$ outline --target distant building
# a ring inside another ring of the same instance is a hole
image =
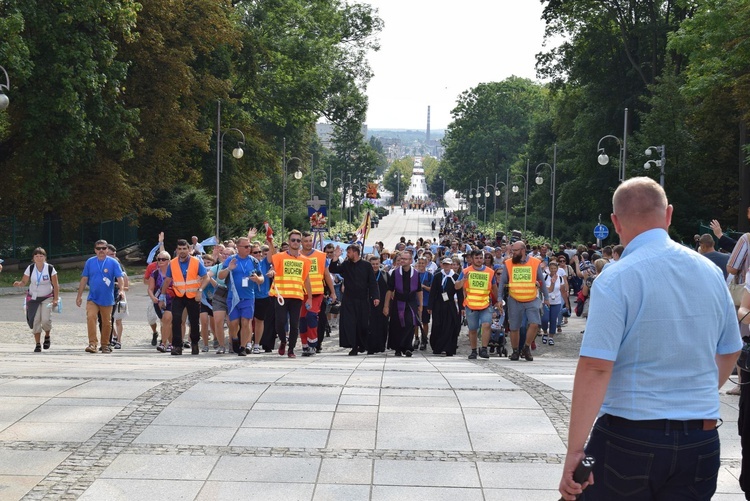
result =
[[[334,125],[327,123],[316,123],[316,131],[319,139],[323,147],[329,149],[333,149],[333,143]],[[362,127],[361,132],[363,139],[367,138],[368,130],[367,125],[363,123]]]

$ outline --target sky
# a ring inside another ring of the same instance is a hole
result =
[[[535,55],[543,50],[544,23],[541,19],[543,5],[537,0],[357,0],[361,3],[368,3],[378,10],[384,26],[379,38],[381,50],[370,53],[369,60],[374,76],[367,86],[369,105],[366,123],[369,129],[426,129],[427,107],[431,105],[431,130],[445,129],[451,121],[450,113],[461,93],[483,82],[500,81],[512,75],[536,80]]]

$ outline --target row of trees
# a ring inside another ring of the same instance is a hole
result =
[[[289,180],[286,227],[303,225],[311,168],[321,168],[339,178],[373,176],[382,163],[382,155],[360,135],[367,107],[365,92],[371,73],[365,57],[368,50],[377,50],[382,21],[369,5],[333,0],[6,0],[0,3],[0,62],[12,77],[11,107],[0,113],[0,171],[7,188],[0,199],[0,213],[30,220],[44,217],[61,218],[73,225],[86,220],[116,219],[135,213],[144,227],[170,228],[170,214],[180,209],[175,204],[194,203],[195,217],[185,219],[188,227],[175,230],[176,234],[212,234],[217,152],[217,105],[221,101],[222,129],[237,128],[245,133],[244,156],[238,160],[228,154],[241,137],[230,130],[225,136],[224,169],[221,178],[221,234],[225,237],[267,220],[280,225],[282,190],[282,142],[285,137],[288,156],[301,158],[306,181]],[[318,141],[314,124],[322,118],[334,125],[334,154],[325,151]]]
[[[716,217],[727,224],[747,230],[746,208],[750,205],[750,176],[748,172],[745,127],[750,109],[750,52],[746,27],[750,21],[750,4],[742,0],[711,0],[700,2],[637,0],[544,0],[547,38],[565,38],[564,44],[537,56],[537,71],[548,83],[544,85],[514,76],[501,82],[481,84],[463,93],[452,113],[453,120],[445,137],[446,155],[440,167],[451,187],[466,193],[470,185],[494,184],[496,173],[502,196],[497,198],[498,212],[504,210],[506,174],[519,193],[509,192],[512,229],[523,228],[525,181],[529,186],[528,229],[542,235],[550,235],[551,198],[549,189],[550,169],[542,167],[539,171],[545,181],[542,186],[535,185],[535,167],[542,163],[553,164],[553,146],[557,144],[557,192],[555,237],[564,240],[593,240],[592,229],[601,213],[603,223],[609,224],[612,194],[618,183],[618,146],[613,139],[601,142],[612,160],[606,167],[597,163],[597,143],[605,134],[624,139],[624,109],[629,109],[626,175],[659,177],[659,167],[643,168],[649,158],[643,153],[648,147],[666,145],[666,192],[674,206],[673,237],[688,241],[701,223]],[[492,211],[494,196],[488,199]]]

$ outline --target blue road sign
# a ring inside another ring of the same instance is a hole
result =
[[[594,228],[594,234],[595,238],[602,240],[607,238],[609,234],[609,229],[605,225],[599,224]]]

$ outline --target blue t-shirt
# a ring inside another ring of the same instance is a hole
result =
[[[259,261],[259,268],[264,278],[264,282],[261,284],[255,284],[253,281],[253,285],[255,289],[255,297],[259,299],[267,298],[270,295],[271,279],[265,274],[273,267],[267,257]]]
[[[87,277],[89,289],[88,300],[100,306],[111,306],[115,304],[114,291],[117,278],[122,277],[123,273],[122,269],[118,261],[108,256],[101,260],[96,257],[89,258],[86,262],[82,273],[82,277]]]
[[[232,259],[237,259],[237,265],[234,270],[230,270],[231,280],[234,283],[234,287],[227,282],[229,290],[229,294],[233,296],[233,292],[236,288],[238,299],[254,299],[257,288],[254,283],[249,278],[255,269],[260,271],[260,265],[257,259],[251,256],[240,258],[237,254],[225,260],[223,267],[228,269]],[[243,279],[247,278],[247,286],[243,286]],[[231,304],[230,300],[227,304]]]
[[[426,271],[424,272],[419,272],[419,281],[421,285],[425,285],[430,287],[432,283],[433,275]],[[422,306],[426,306],[428,304],[430,292],[421,288],[420,285],[420,289],[423,295],[423,299]]]
[[[699,254],[672,241],[664,229],[654,229],[641,233],[629,242],[617,264],[609,267],[596,278],[591,289],[589,314],[579,355],[614,362],[612,374],[600,412],[634,420],[666,419],[685,420],[719,418],[718,370],[714,355],[730,354],[740,350],[742,345],[733,303],[720,269]]]

